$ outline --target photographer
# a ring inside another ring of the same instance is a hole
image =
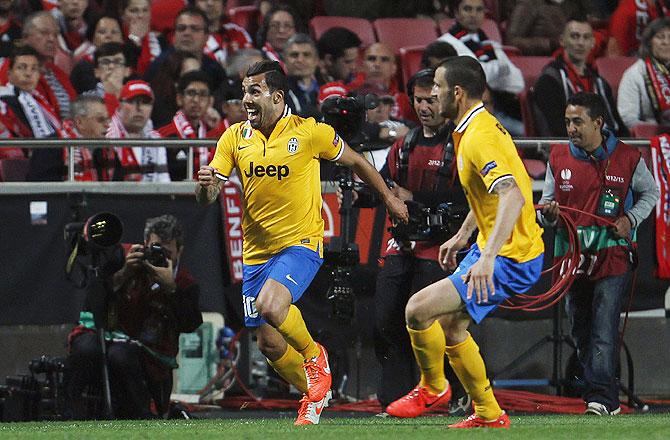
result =
[[[420,241],[410,241],[401,231],[409,232],[404,228],[396,228],[393,239],[386,250],[383,266],[377,277],[375,297],[375,351],[382,368],[382,373],[377,395],[383,410],[390,403],[410,391],[417,383],[418,371],[413,361],[413,352],[404,322],[405,305],[413,294],[424,287],[447,276],[437,262],[439,246],[446,238],[443,231],[433,230]],[[433,209],[443,202],[451,202],[459,206],[467,206],[453,162],[454,152],[450,134],[454,125],[439,114],[437,100],[431,93],[434,73],[433,69],[425,69],[416,73],[409,81],[407,86],[414,109],[422,125],[412,130],[392,146],[381,174],[390,182],[391,190],[403,201],[415,206],[420,204]],[[378,203],[365,189],[353,194],[358,207],[374,207]],[[457,410],[460,403],[464,412],[470,404],[462,388],[454,393],[452,409]],[[450,382],[458,387],[458,381],[445,362]]]
[[[72,418],[81,418],[84,414],[81,395],[87,386],[95,388],[103,383],[103,355],[95,325],[104,326],[111,393],[115,418],[143,419],[161,417],[166,413],[172,388],[172,369],[177,368],[176,359],[179,334],[195,331],[202,322],[198,303],[199,285],[180,265],[180,258],[184,249],[182,227],[173,215],[165,215],[146,220],[143,244],[132,244],[125,251],[125,260],[122,268],[101,282],[108,287],[102,291],[107,295],[105,311],[100,318],[86,309],[80,315],[80,324],[69,335],[71,376],[68,386],[68,397],[72,401]],[[152,398],[155,404],[156,414],[150,410]]]

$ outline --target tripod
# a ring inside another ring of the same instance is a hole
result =
[[[552,314],[552,333],[543,337],[505,366],[492,374],[492,382],[493,386],[510,387],[549,386],[554,387],[557,395],[563,395],[564,387],[568,382],[563,376],[562,369],[563,353],[562,349],[564,343],[573,348],[575,347],[568,335],[563,333],[563,301],[561,301],[555,305]],[[520,366],[547,344],[551,344],[552,348],[552,369],[551,378],[529,379],[497,379],[498,377],[511,374],[518,370]]]

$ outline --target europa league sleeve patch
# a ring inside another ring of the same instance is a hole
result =
[[[484,165],[484,166],[480,171],[481,176],[484,177],[493,169],[497,167],[497,163],[495,161],[491,161]]]

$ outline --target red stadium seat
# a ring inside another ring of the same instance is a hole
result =
[[[25,158],[17,158],[13,159],[6,159],[0,160],[0,181],[9,182],[15,182],[24,181],[28,172],[29,159]]]
[[[660,134],[670,133],[670,126],[661,125],[650,123],[643,123],[635,126],[630,129],[630,133],[632,137],[637,138],[650,138],[656,136]]]
[[[520,103],[522,118],[524,125],[526,136],[535,136],[535,127],[530,96],[532,87],[541,73],[545,66],[551,62],[552,58],[544,56],[520,56],[518,57],[510,57],[511,62],[518,67],[522,72],[525,84],[525,90],[521,92],[518,96]]]
[[[415,73],[421,69],[421,59],[425,46],[413,46],[409,47],[402,47],[400,50],[400,59],[402,80],[405,85],[410,77]]]
[[[496,41],[502,44],[503,41],[499,26],[494,20],[486,18],[482,24],[482,29],[484,32],[491,40]],[[441,34],[447,33],[454,23],[456,19],[450,18],[443,18],[439,23],[439,29]]]
[[[252,37],[256,34],[261,22],[261,17],[259,7],[251,5],[253,6],[239,6],[228,9],[228,17],[230,21],[244,28]]]
[[[540,179],[544,178],[546,171],[546,162],[536,159],[521,159],[530,177],[534,179]]]
[[[535,136],[535,127],[533,114],[529,97],[530,89],[527,89],[518,94],[522,119],[524,126],[525,136],[530,137]]]
[[[367,19],[353,17],[335,16],[315,16],[310,21],[309,25],[311,34],[316,41],[324,32],[333,27],[344,27],[357,34],[363,46],[368,46],[377,41],[375,37],[373,26]]]
[[[522,71],[527,90],[532,87],[546,65],[550,63],[553,59],[552,57],[544,56],[514,56],[516,57],[509,57],[513,64],[519,68]]]
[[[633,64],[637,59],[637,57],[629,57],[619,56],[617,57],[604,57],[596,59],[595,63],[599,73],[608,83],[611,87],[614,98],[616,99],[618,92],[618,86],[621,78],[625,70]]]
[[[426,46],[438,38],[435,22],[431,19],[427,18],[382,18],[374,21],[373,26],[379,41],[387,45],[398,54],[401,47],[418,46],[422,45]]]

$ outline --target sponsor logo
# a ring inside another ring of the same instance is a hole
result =
[[[480,170],[480,174],[484,177],[493,169],[497,167],[497,163],[494,161],[492,161],[488,163]]]
[[[297,138],[296,137],[292,137],[288,142],[287,147],[289,153],[292,154],[296,153],[298,149],[299,143]]]
[[[299,285],[292,277],[290,274],[287,274],[286,277],[286,279],[290,281],[296,285],[297,286]]]
[[[238,150],[242,150],[246,148],[252,146],[250,145],[243,145],[245,146],[240,145],[239,147],[238,145]]]
[[[625,183],[625,181],[623,177],[617,176],[607,175],[605,176],[607,181],[619,183]]]
[[[286,165],[269,165],[266,167],[262,165],[254,165],[254,161],[251,161],[248,170],[244,170],[244,175],[249,178],[253,176],[260,177],[266,176],[271,177],[276,177],[280,182],[284,178],[289,176],[290,168]]]

